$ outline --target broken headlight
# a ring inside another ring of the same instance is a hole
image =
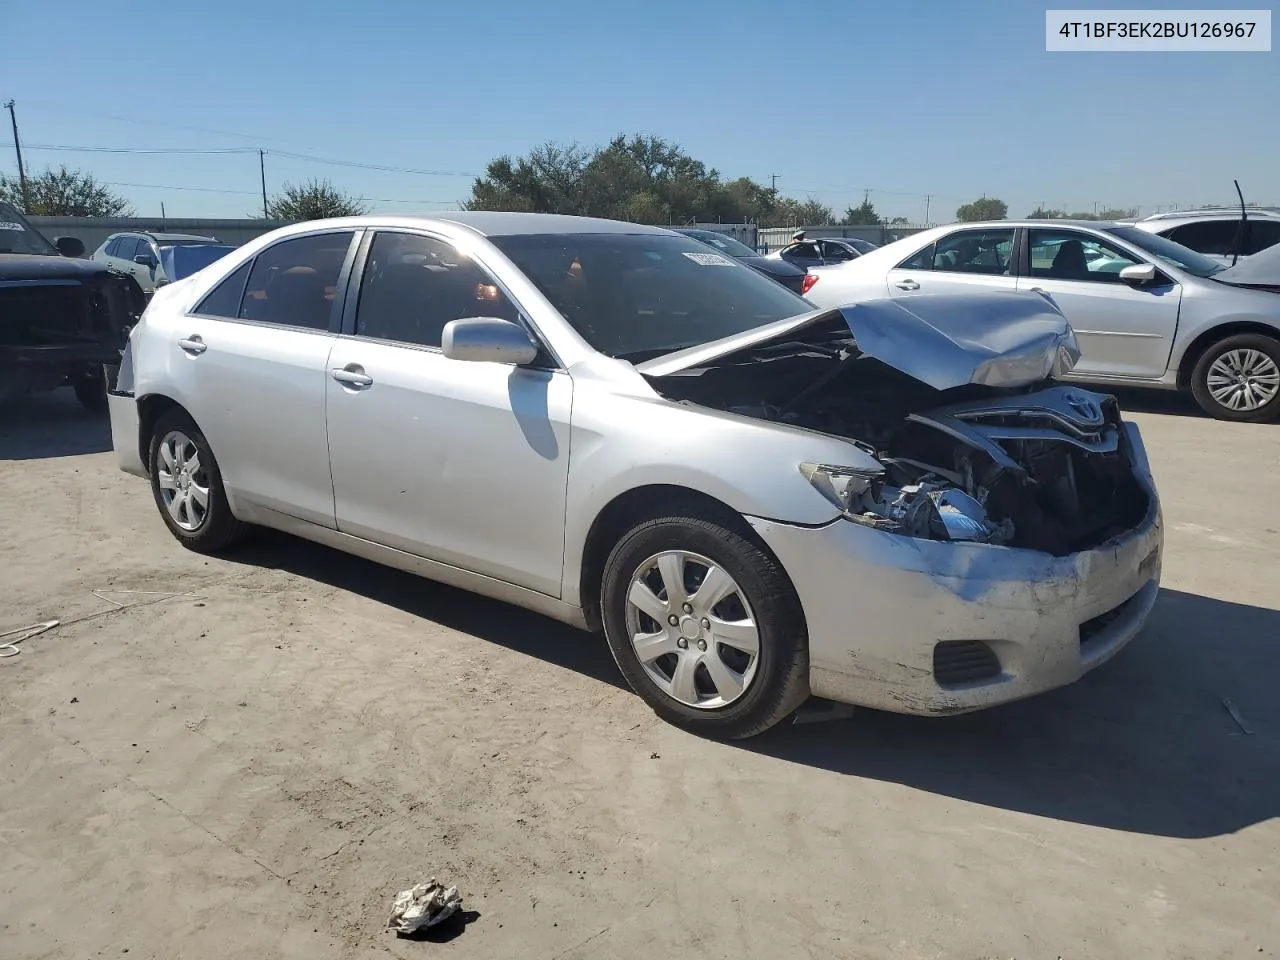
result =
[[[896,487],[886,482],[884,473],[855,468],[806,462],[799,465],[801,474],[847,518],[863,525],[924,539],[1004,543],[1013,535],[1008,520],[997,524],[989,519],[983,506],[978,500],[943,479],[929,475],[912,484]]]

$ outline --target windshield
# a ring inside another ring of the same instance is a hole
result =
[[[9,204],[0,202],[0,254],[22,254],[58,256],[58,251]]]
[[[1225,269],[1224,265],[1175,242],[1165,238],[1131,226],[1117,226],[1106,229],[1108,232],[1144,250],[1165,263],[1202,278],[1207,278]]]
[[[606,355],[638,362],[688,347],[700,345],[812,310],[812,305],[773,280],[687,236],[655,234],[548,234],[491,237],[491,241],[526,275],[591,346]]]
[[[685,234],[736,258],[751,258],[760,257],[759,253],[748,246],[732,237],[710,231],[698,231]]]

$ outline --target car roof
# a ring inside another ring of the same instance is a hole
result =
[[[121,237],[143,237],[159,242],[166,240],[192,240],[207,241],[213,243],[219,242],[216,238],[209,236],[178,233],[160,233],[148,231],[122,231],[111,235],[108,239],[113,239]]]
[[[1151,215],[1144,218],[1140,222],[1164,221],[1184,219],[1229,219],[1236,220],[1240,219],[1240,208],[1221,207],[1196,210],[1178,211],[1170,211]],[[1246,206],[1245,209],[1249,217],[1280,218],[1280,211],[1264,207],[1252,207]]]
[[[546,234],[600,233],[625,234],[662,234],[672,232],[663,228],[607,219],[554,214],[511,212],[462,211],[419,217],[405,217],[406,220],[451,222],[465,226],[484,236],[504,236]],[[355,221],[367,220],[371,222],[383,221],[387,218],[371,216],[351,218]]]

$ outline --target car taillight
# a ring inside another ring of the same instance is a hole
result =
[[[801,294],[803,295],[807,294],[818,281],[819,277],[816,275],[808,272],[803,279],[802,283]]]

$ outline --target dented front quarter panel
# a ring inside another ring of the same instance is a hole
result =
[[[995,545],[914,539],[839,520],[818,528],[806,528],[755,518],[751,524],[787,568],[805,609],[810,645],[810,683],[814,695],[875,708],[929,715],[966,712],[1021,698],[1072,682],[1119,651],[1141,629],[1158,592],[1163,540],[1162,519],[1140,435],[1133,424],[1126,424],[1131,460],[1152,501],[1141,525],[1094,548],[1064,557]],[[941,688],[933,678],[933,647],[943,640],[983,640],[995,651],[1003,670],[998,677],[960,688]],[[1120,617],[1087,647],[1080,642],[1080,625],[1131,600]]]

